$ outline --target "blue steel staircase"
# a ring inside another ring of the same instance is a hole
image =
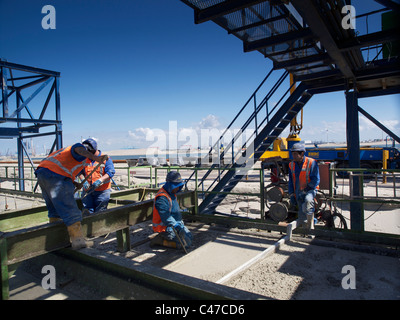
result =
[[[217,206],[224,200],[226,196],[238,183],[252,166],[253,164],[257,162],[266,150],[291,122],[313,95],[307,91],[307,85],[303,82],[289,95],[291,87],[289,87],[273,108],[269,111],[268,103],[272,96],[282,84],[289,74],[285,71],[258,105],[256,103],[256,93],[260,94],[260,89],[266,82],[273,70],[271,70],[247,102],[242,108],[214,146],[210,150],[209,155],[212,155],[213,150],[219,152],[219,147],[225,135],[245,109],[252,105],[250,102],[254,101],[254,110],[242,126],[239,132],[234,137],[219,156],[218,163],[214,163],[201,179],[198,188],[204,188],[204,183],[214,169],[218,167],[222,171],[211,184],[207,190],[207,194],[199,206],[199,212],[205,214],[210,214],[214,213]],[[244,132],[249,133],[249,126],[254,122],[255,125],[251,132],[250,137],[246,137],[245,143],[239,145],[239,151],[235,153],[234,146],[241,142],[240,138],[244,138]],[[227,154],[230,149],[232,156],[228,158],[230,163],[221,165],[227,158]],[[261,116],[261,111],[266,110],[265,116]],[[242,148],[246,148],[246,152],[242,153]]]

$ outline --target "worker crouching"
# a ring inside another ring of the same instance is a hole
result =
[[[77,175],[84,167],[86,158],[102,163],[107,160],[108,155],[96,156],[87,150],[84,145],[79,143],[57,150],[41,161],[35,173],[45,201],[48,211],[49,222],[63,221],[67,228],[73,249],[79,249],[88,246],[82,234],[81,225],[82,215],[74,197],[75,187],[75,179]],[[83,187],[78,184],[78,188]]]
[[[152,245],[159,245],[174,248],[181,248],[183,245],[185,249],[190,247],[192,243],[192,234],[184,225],[176,195],[182,188],[184,184],[183,184],[181,176],[177,171],[170,171],[167,175],[165,185],[159,190],[154,199],[152,224],[153,222],[153,231],[159,233],[151,242]]]

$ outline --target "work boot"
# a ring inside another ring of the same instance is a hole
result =
[[[83,236],[81,228],[81,222],[78,221],[70,226],[67,227],[68,232],[70,237],[71,245],[73,250],[78,250],[82,248],[86,248],[87,244]]]
[[[314,229],[314,219],[313,214],[307,214],[307,220],[306,227],[309,232],[310,230]],[[313,235],[309,234],[308,233],[307,238],[313,239],[316,237]]]
[[[162,246],[163,245],[165,247],[173,248],[176,249],[177,247],[177,245],[175,241],[172,241],[164,239],[163,242]]]
[[[312,214],[307,214],[307,221],[306,228],[309,230],[314,229],[314,219]]]
[[[176,248],[177,246],[175,241],[166,240],[161,234],[158,234],[156,237],[151,240],[150,245],[151,247],[156,246],[162,246],[172,248]]]

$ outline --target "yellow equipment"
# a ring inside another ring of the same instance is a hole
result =
[[[295,142],[301,141],[299,134],[302,129],[303,125],[303,109],[301,109],[301,120],[300,125],[297,121],[296,117],[291,120],[290,125],[290,132],[287,138],[282,138],[278,137],[274,142],[272,151],[265,151],[263,155],[259,158],[262,161],[268,158],[274,158],[279,157],[283,159],[289,159],[288,145],[292,145]],[[290,87],[291,85],[290,93],[292,94],[296,88],[292,74],[290,74]]]

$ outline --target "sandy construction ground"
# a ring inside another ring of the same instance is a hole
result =
[[[228,281],[225,285],[261,295],[268,299],[292,300],[315,299],[400,299],[400,263],[398,251],[388,250],[366,250],[365,247],[355,245],[339,248],[332,242],[325,242],[297,236],[289,242],[281,246],[278,251],[256,263]],[[211,282],[215,282],[228,273],[254,257],[277,241],[282,235],[276,232],[269,233],[258,230],[227,230],[194,223],[188,225],[194,236],[194,244],[187,256],[181,251],[159,247],[151,247],[149,241],[144,241],[152,235],[151,223],[147,222],[131,227],[131,250],[125,253],[117,253],[115,233],[96,239],[94,249],[109,254],[120,256],[138,263],[151,265]],[[365,230],[400,235],[400,209],[397,204],[365,204]],[[230,195],[218,208],[220,212],[248,218],[259,218],[261,205],[257,196]],[[149,182],[149,169],[136,167],[128,172],[127,169],[118,169],[115,178],[116,184],[127,185],[129,173],[131,186]],[[43,200],[36,198],[28,200],[18,196],[0,194],[0,213],[11,210],[43,204]],[[254,170],[246,179],[235,187],[234,192],[259,193],[258,171]],[[352,266],[355,272],[355,289],[347,289],[343,287],[347,273],[342,271],[345,266]],[[379,195],[388,199],[396,198],[393,193],[392,183],[379,184]],[[348,195],[348,180],[338,181],[337,194]],[[375,181],[365,181],[366,194],[376,194]],[[338,204],[338,210],[349,220],[349,203]],[[158,182],[165,182],[166,170],[158,170]],[[14,188],[13,182],[1,182],[1,187]],[[191,172],[182,170],[182,178],[187,178]],[[266,185],[270,178],[266,173]],[[193,188],[193,184],[189,184],[189,189]]]

